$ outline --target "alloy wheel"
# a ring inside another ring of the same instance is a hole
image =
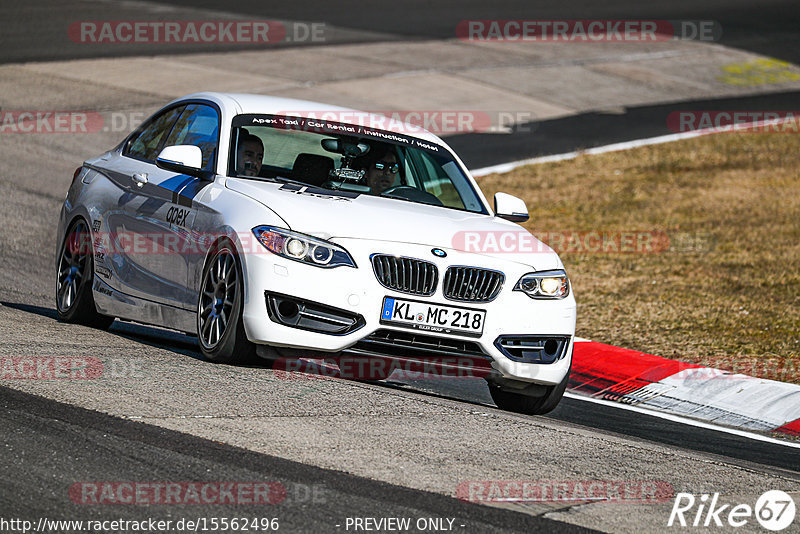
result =
[[[205,347],[212,348],[219,343],[232,319],[232,313],[237,291],[238,278],[235,259],[229,250],[224,249],[218,253],[205,277],[200,298],[200,325],[199,332],[200,338]]]
[[[74,225],[63,248],[58,270],[57,302],[60,310],[64,313],[71,308],[77,299],[80,286],[87,275],[87,267],[91,250],[89,246],[89,235],[87,226],[81,221]]]

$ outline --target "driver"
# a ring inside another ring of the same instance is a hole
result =
[[[236,158],[236,172],[238,175],[251,176],[259,176],[262,165],[264,152],[263,144],[260,138],[251,134],[245,130],[243,130],[239,139]]]
[[[378,145],[373,147],[366,155],[359,158],[353,163],[356,168],[365,170],[365,175],[366,183],[370,188],[372,194],[379,195],[392,186],[399,171],[399,162],[391,146],[387,145]]]

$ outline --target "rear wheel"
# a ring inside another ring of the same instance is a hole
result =
[[[238,364],[256,362],[255,346],[247,338],[244,330],[242,318],[243,302],[243,284],[241,267],[233,246],[226,240],[217,245],[204,269],[198,306],[197,319],[197,332],[202,354],[209,360],[217,363]]]
[[[502,389],[496,385],[490,383],[489,387],[492,398],[498,407],[504,410],[519,413],[531,415],[543,415],[555,409],[563,396],[567,386],[569,378],[569,371],[560,383],[555,386],[548,387],[544,395],[536,397]]]
[[[57,270],[56,301],[57,316],[60,321],[81,324],[103,329],[107,329],[113,322],[114,318],[98,313],[92,293],[92,285],[94,276],[93,267],[93,250],[91,244],[91,235],[87,223],[82,219],[78,219],[71,225],[66,233],[60,251]]]

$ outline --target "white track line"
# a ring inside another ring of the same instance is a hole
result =
[[[563,161],[575,158],[582,155],[591,155],[624,150],[638,147],[665,143],[719,133],[729,133],[737,131],[776,125],[796,121],[797,117],[787,117],[783,119],[745,123],[738,123],[734,126],[702,129],[660,136],[617,143],[565,153],[532,158],[471,170],[471,174],[475,177],[479,177],[494,173],[504,173],[524,165]]]
[[[566,392],[563,396],[572,399],[579,400],[635,412],[691,426],[717,431],[751,439],[794,448],[800,449],[800,442],[791,442],[754,433],[720,426],[700,421],[649,409],[641,408],[621,403],[584,396]]]

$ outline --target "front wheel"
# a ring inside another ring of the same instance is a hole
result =
[[[496,385],[490,384],[489,388],[491,396],[497,406],[503,410],[530,415],[542,415],[550,412],[555,409],[565,393],[569,378],[569,371],[558,385],[549,387],[543,396],[538,397],[534,397],[502,389]]]
[[[216,363],[239,364],[250,363],[256,361],[255,347],[247,338],[244,330],[242,318],[244,285],[242,278],[242,272],[238,257],[230,243],[222,242],[215,249],[204,269],[197,313],[197,333],[202,354],[209,360]]]
[[[65,235],[60,251],[57,269],[56,292],[56,307],[58,320],[65,322],[80,324],[102,329],[106,329],[113,323],[114,318],[98,313],[92,293],[93,275],[93,252],[89,228],[83,219],[78,219],[70,226]]]

